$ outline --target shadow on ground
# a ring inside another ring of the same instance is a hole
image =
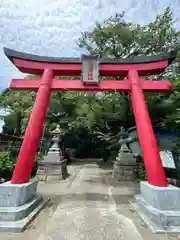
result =
[[[51,198],[50,199],[49,207],[52,205],[54,208],[55,209],[58,204],[64,204],[74,202],[97,202],[112,203],[112,197],[107,194],[95,193],[72,193],[74,194],[58,195],[46,195]],[[114,201],[115,201],[117,205],[124,204],[129,204],[129,200],[132,200],[134,196],[134,194],[128,194],[130,195],[124,194],[113,194]]]
[[[102,161],[101,159],[95,159],[91,158],[93,159],[89,158],[85,159],[72,158],[69,162],[68,165],[72,166],[81,165],[91,164],[98,163]]]
[[[99,162],[101,161],[97,162],[98,167],[104,170],[112,170],[113,169],[113,165],[114,164],[110,163]]]
[[[111,162],[105,162],[101,159],[79,159],[73,158],[75,159],[71,159],[71,161],[67,164],[70,166],[76,166],[80,165],[82,166],[84,165],[96,163],[97,164],[99,168],[107,170],[112,170],[113,166],[113,163]],[[93,167],[95,168],[97,167],[95,166]],[[93,166],[91,166],[92,169]]]

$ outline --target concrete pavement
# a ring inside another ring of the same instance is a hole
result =
[[[48,222],[47,226],[43,234],[37,240],[66,240],[102,240],[108,239],[115,240],[140,240],[142,239],[135,226],[131,220],[116,212],[116,205],[111,195],[111,187],[107,185],[102,173],[103,171],[94,163],[92,164],[85,164],[80,170],[73,182],[71,186],[66,192],[62,198],[61,203],[57,208],[53,216]]]

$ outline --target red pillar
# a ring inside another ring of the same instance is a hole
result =
[[[19,184],[28,182],[31,176],[32,169],[34,164],[34,160],[40,139],[43,128],[43,124],[46,114],[51,93],[51,85],[53,77],[53,71],[49,69],[45,69],[43,74],[39,88],[31,115],[29,121],[24,137],[24,141],[23,141],[14,171],[11,181],[12,184]]]
[[[139,78],[138,74],[136,70],[130,70],[128,75],[130,82],[131,80],[132,87],[130,95],[131,97],[132,105],[135,119],[137,128],[137,131],[144,161],[147,177],[149,184],[160,187],[166,187],[168,186],[166,178],[160,157],[159,151],[156,140],[153,130],[147,107],[145,101],[144,97],[143,92],[140,85]]]

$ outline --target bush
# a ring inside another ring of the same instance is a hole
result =
[[[143,158],[140,156],[137,157],[136,173],[136,177],[137,181],[147,180],[147,179],[144,163]]]
[[[36,176],[37,171],[38,167],[38,160],[36,158],[33,169],[32,170],[31,176],[32,178]]]
[[[5,181],[9,181],[11,179],[13,172],[15,166],[16,158],[15,159],[13,154],[12,156],[12,152],[0,152],[0,180],[1,182],[3,178]],[[32,170],[31,177],[35,177],[38,167],[38,161],[42,159],[42,156],[38,153],[36,157],[35,163],[33,168]],[[16,154],[15,155],[16,157]]]
[[[174,153],[178,156],[180,156],[180,138],[178,138],[176,142],[176,144],[173,150]]]
[[[34,164],[31,175],[32,178],[35,177],[38,169],[38,162],[42,160],[44,156],[44,154],[40,152],[39,151],[36,155],[35,163]]]
[[[13,161],[12,161],[11,157],[10,152],[1,152],[0,155],[0,179],[4,179],[5,181],[9,181],[11,178],[13,171],[13,170],[15,166],[15,162]]]
[[[21,142],[18,141],[14,141],[12,145],[9,149],[8,151],[10,152],[11,159],[15,162],[19,154],[19,151],[21,146]]]

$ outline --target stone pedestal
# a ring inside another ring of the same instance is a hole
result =
[[[63,179],[66,179],[68,175],[67,166],[67,160],[62,157],[63,156],[59,156],[59,154],[47,154],[49,155],[45,156],[44,160],[39,163],[37,174],[37,178],[39,181],[52,182],[56,182]]]
[[[122,144],[121,148],[115,162],[114,161],[113,170],[112,174],[114,179],[120,181],[131,181],[135,180],[135,173],[136,161],[132,154],[125,143],[123,144]]]
[[[140,182],[140,188],[141,192],[140,195],[136,195],[135,198],[136,201],[132,203],[136,210],[152,231],[158,233],[167,232],[171,232],[180,233],[180,189],[174,186],[170,185],[167,187],[156,187],[151,185],[147,182]]]
[[[131,181],[135,180],[135,167],[133,166],[124,165],[115,163],[113,167],[113,178],[118,181]]]
[[[41,181],[54,182],[64,179],[68,176],[67,167],[67,162],[62,155],[62,152],[59,145],[61,133],[61,130],[58,124],[56,128],[53,132],[52,130],[52,141],[53,143],[47,155],[47,156],[44,157],[43,161],[39,162],[37,174],[37,178]]]
[[[135,180],[135,173],[136,161],[132,154],[125,143],[123,143],[120,150],[115,162],[114,161],[113,170],[113,177],[115,180],[122,181],[131,181]]]
[[[47,201],[48,200],[43,200],[43,198],[42,197],[37,195],[36,193],[37,185],[37,181],[33,180],[29,182],[24,184],[12,184],[9,182],[7,182],[0,184],[0,231],[7,232],[20,232],[24,230],[30,222],[34,219],[36,215],[43,207]]]

